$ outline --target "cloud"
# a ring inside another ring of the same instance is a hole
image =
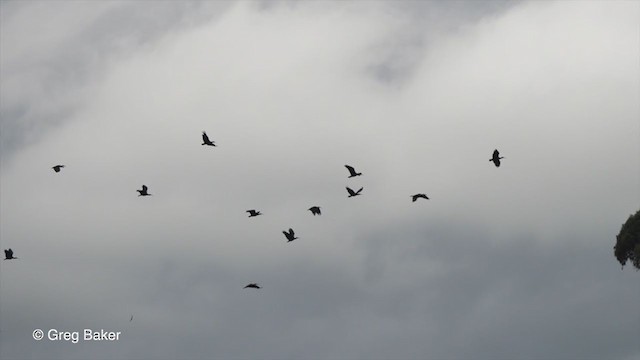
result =
[[[0,352],[3,358],[213,358],[595,358],[630,359],[638,355],[636,273],[619,270],[612,249],[619,226],[637,206],[639,175],[637,168],[639,65],[636,2],[417,3],[254,2],[242,3],[59,3],[2,3],[2,93],[3,157],[1,179],[2,248],[13,248],[20,260],[2,262]],[[86,327],[124,332],[118,343],[36,342],[29,337],[34,328],[80,330]],[[506,157],[500,169],[487,161],[495,147]],[[344,186],[364,187],[362,196],[348,199]],[[288,244],[281,231],[293,227],[300,239]],[[200,146],[200,132],[206,131],[218,147]],[[354,165],[364,176],[348,179],[344,164]],[[411,203],[409,195],[425,191],[431,200]],[[36,18],[41,29],[17,36]],[[147,184],[152,197],[138,198],[136,190]],[[314,217],[306,210],[314,204],[322,207],[323,215]],[[246,209],[259,209],[265,215],[248,219]],[[264,287],[256,292],[241,287],[255,281]],[[58,162],[68,165],[58,175],[49,168]]]

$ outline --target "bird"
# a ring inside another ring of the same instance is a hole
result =
[[[200,145],[205,145],[214,146],[214,147],[216,146],[215,143],[210,140],[206,133],[206,132],[203,131],[202,134],[203,143]]]
[[[148,196],[153,195],[148,193],[148,187],[146,185],[142,185],[142,190],[135,190],[140,193],[139,194],[138,196]]]
[[[250,214],[249,217],[253,217],[258,216],[263,214],[259,211],[253,210],[247,210],[246,212]]]
[[[131,315],[130,319],[130,323],[133,319],[133,315]]]
[[[261,287],[256,283],[251,283],[249,284],[244,287],[245,289],[247,288],[251,288],[260,289]]]
[[[360,194],[363,189],[363,187],[360,188],[357,192],[348,187],[346,187],[346,191],[347,190],[349,194],[348,198],[353,197],[360,195]]]
[[[51,168],[57,173],[61,171],[61,169],[65,167],[65,165],[56,165]]]
[[[13,256],[13,250],[11,249],[6,249],[4,250],[5,254],[5,258],[4,260],[18,259],[18,258]]]
[[[417,201],[418,198],[423,198],[428,200],[429,199],[426,194],[418,193],[419,194],[411,195],[412,199],[412,203],[413,202]]]
[[[362,175],[362,173],[357,173],[353,167],[348,165],[345,165],[345,166],[348,170],[350,174],[351,175],[347,178],[351,178],[353,177]]]
[[[310,211],[311,211],[314,216],[317,215],[321,215],[321,211],[319,206],[313,206],[308,209]]]
[[[492,157],[489,161],[494,163],[496,167],[499,167],[501,162],[500,163],[500,159],[502,159],[505,157],[501,157],[499,156],[499,152],[496,148],[493,153]]]
[[[296,239],[298,239],[295,235],[294,230],[290,228],[289,231],[290,232],[284,231],[283,232],[288,241],[286,242],[290,242]]]

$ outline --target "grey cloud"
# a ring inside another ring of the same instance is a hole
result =
[[[6,161],[11,158],[7,156],[41,138],[41,134],[60,125],[73,116],[86,100],[95,95],[92,85],[102,80],[106,69],[120,57],[124,57],[134,49],[147,46],[168,33],[179,31],[219,17],[232,4],[228,2],[160,1],[151,6],[145,2],[58,2],[53,6],[44,2],[2,2],[2,33],[3,53],[1,70],[3,102],[0,115],[3,129],[2,156]]]
[[[13,247],[20,261],[0,261],[0,358],[134,358],[149,359],[248,358],[406,359],[579,358],[631,359],[638,356],[637,271],[621,270],[613,255],[614,234],[637,204],[637,137],[638,52],[628,45],[637,43],[637,3],[493,3],[357,2],[233,3],[123,3],[70,15],[67,28],[57,23],[66,18],[57,9],[38,2],[43,14],[51,17],[59,39],[51,53],[20,64],[25,50],[2,51],[2,61],[21,71],[11,81],[27,79],[66,91],[36,106],[30,96],[41,91],[2,83],[3,154],[0,203],[2,248]],[[30,333],[37,327],[80,330],[86,327],[124,332],[117,343],[35,342]],[[20,12],[32,5],[3,4],[3,39],[18,39],[8,29],[24,29]],[[506,158],[498,170],[487,160],[496,146]],[[364,187],[363,196],[347,200],[345,186]],[[216,141],[216,149],[199,145],[203,129]],[[281,231],[293,227],[300,238],[288,245]],[[348,180],[344,164],[354,165],[364,176]],[[425,191],[431,200],[412,203],[409,194]],[[145,183],[154,196],[139,199],[135,190]],[[68,165],[60,174],[50,171],[55,159]],[[249,219],[244,211],[254,207],[265,215]],[[315,218],[306,209],[319,204],[324,212]],[[261,290],[242,289],[250,281],[263,285]],[[40,124],[55,118],[63,119],[54,126]],[[534,20],[545,20],[547,34]],[[573,42],[556,41],[559,33]]]

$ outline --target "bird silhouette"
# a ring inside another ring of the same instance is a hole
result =
[[[295,235],[294,231],[291,227],[289,230],[289,232],[285,231],[283,231],[283,233],[287,239],[288,241],[286,242],[290,242],[296,239],[298,239]]]
[[[251,283],[249,284],[244,287],[245,289],[247,288],[251,288],[260,289],[261,287],[256,283]]]
[[[51,168],[57,173],[61,171],[61,169],[65,167],[65,165],[56,165]]]
[[[346,191],[347,190],[349,194],[348,198],[353,197],[360,195],[360,194],[363,189],[363,187],[362,187],[357,191],[355,191],[348,187],[346,187]]]
[[[314,216],[317,215],[321,215],[321,211],[319,206],[313,206],[308,209],[310,211],[311,211]]]
[[[499,152],[496,148],[493,153],[492,157],[489,161],[494,163],[496,167],[499,167],[501,163],[499,160],[505,158],[499,156]]]
[[[18,259],[18,258],[13,256],[13,252],[12,249],[6,249],[4,250],[5,254],[5,258],[4,260]]]
[[[345,165],[345,166],[348,170],[350,174],[351,175],[347,178],[351,178],[353,177],[362,175],[362,173],[357,173],[353,167],[348,165]]]
[[[139,194],[138,196],[148,196],[153,195],[148,193],[148,187],[146,185],[142,185],[142,189],[140,190],[135,190],[140,193]]]
[[[263,214],[259,211],[254,210],[252,209],[253,210],[248,210],[245,212],[249,213],[249,217],[253,217],[258,216]]]
[[[413,202],[417,201],[417,199],[422,198],[429,200],[427,199],[429,199],[426,194],[419,193],[411,196]]]
[[[216,146],[215,143],[210,140],[206,133],[206,132],[203,131],[202,134],[203,143],[200,145]]]
[[[130,323],[133,319],[133,315],[131,315],[130,319]]]

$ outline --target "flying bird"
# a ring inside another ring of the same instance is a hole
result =
[[[357,192],[348,187],[346,187],[346,191],[347,190],[349,194],[348,198],[353,197],[360,195],[360,194],[363,189],[363,187],[360,188]]]
[[[307,210],[311,211],[314,216],[317,215],[321,215],[321,211],[319,206],[314,206],[312,207],[311,207]]]
[[[200,145],[216,146],[209,138],[206,133],[206,132],[203,131],[202,134],[203,143]]]
[[[135,190],[140,193],[139,194],[138,196],[148,196],[153,195],[148,193],[148,187],[146,185],[142,185],[142,190]]]
[[[18,259],[18,258],[13,256],[13,252],[12,249],[6,249],[4,250],[5,254],[5,258],[4,260]]]
[[[428,200],[429,199],[426,194],[419,193],[411,196],[412,198],[412,202],[418,201],[416,199],[423,198]]]
[[[245,289],[247,288],[251,288],[260,289],[261,287],[256,283],[251,283],[249,284],[244,287]]]
[[[130,323],[133,319],[133,315],[131,315],[130,319]]]
[[[61,171],[61,169],[65,167],[65,165],[56,165],[51,168],[57,173]]]
[[[499,167],[501,162],[500,163],[500,159],[502,159],[505,157],[501,157],[499,156],[499,152],[496,148],[493,153],[492,157],[489,161],[494,163],[496,167]]]
[[[253,210],[248,210],[245,212],[249,213],[249,217],[253,217],[258,216],[263,214],[259,211],[254,210],[252,209]]]
[[[345,166],[348,170],[350,174],[351,175],[347,178],[351,178],[353,177],[362,175],[362,173],[357,173],[353,167],[348,165],[345,165]]]
[[[294,230],[290,228],[289,231],[290,232],[283,231],[283,233],[287,239],[288,241],[286,242],[290,242],[296,239],[298,239],[295,235]]]

